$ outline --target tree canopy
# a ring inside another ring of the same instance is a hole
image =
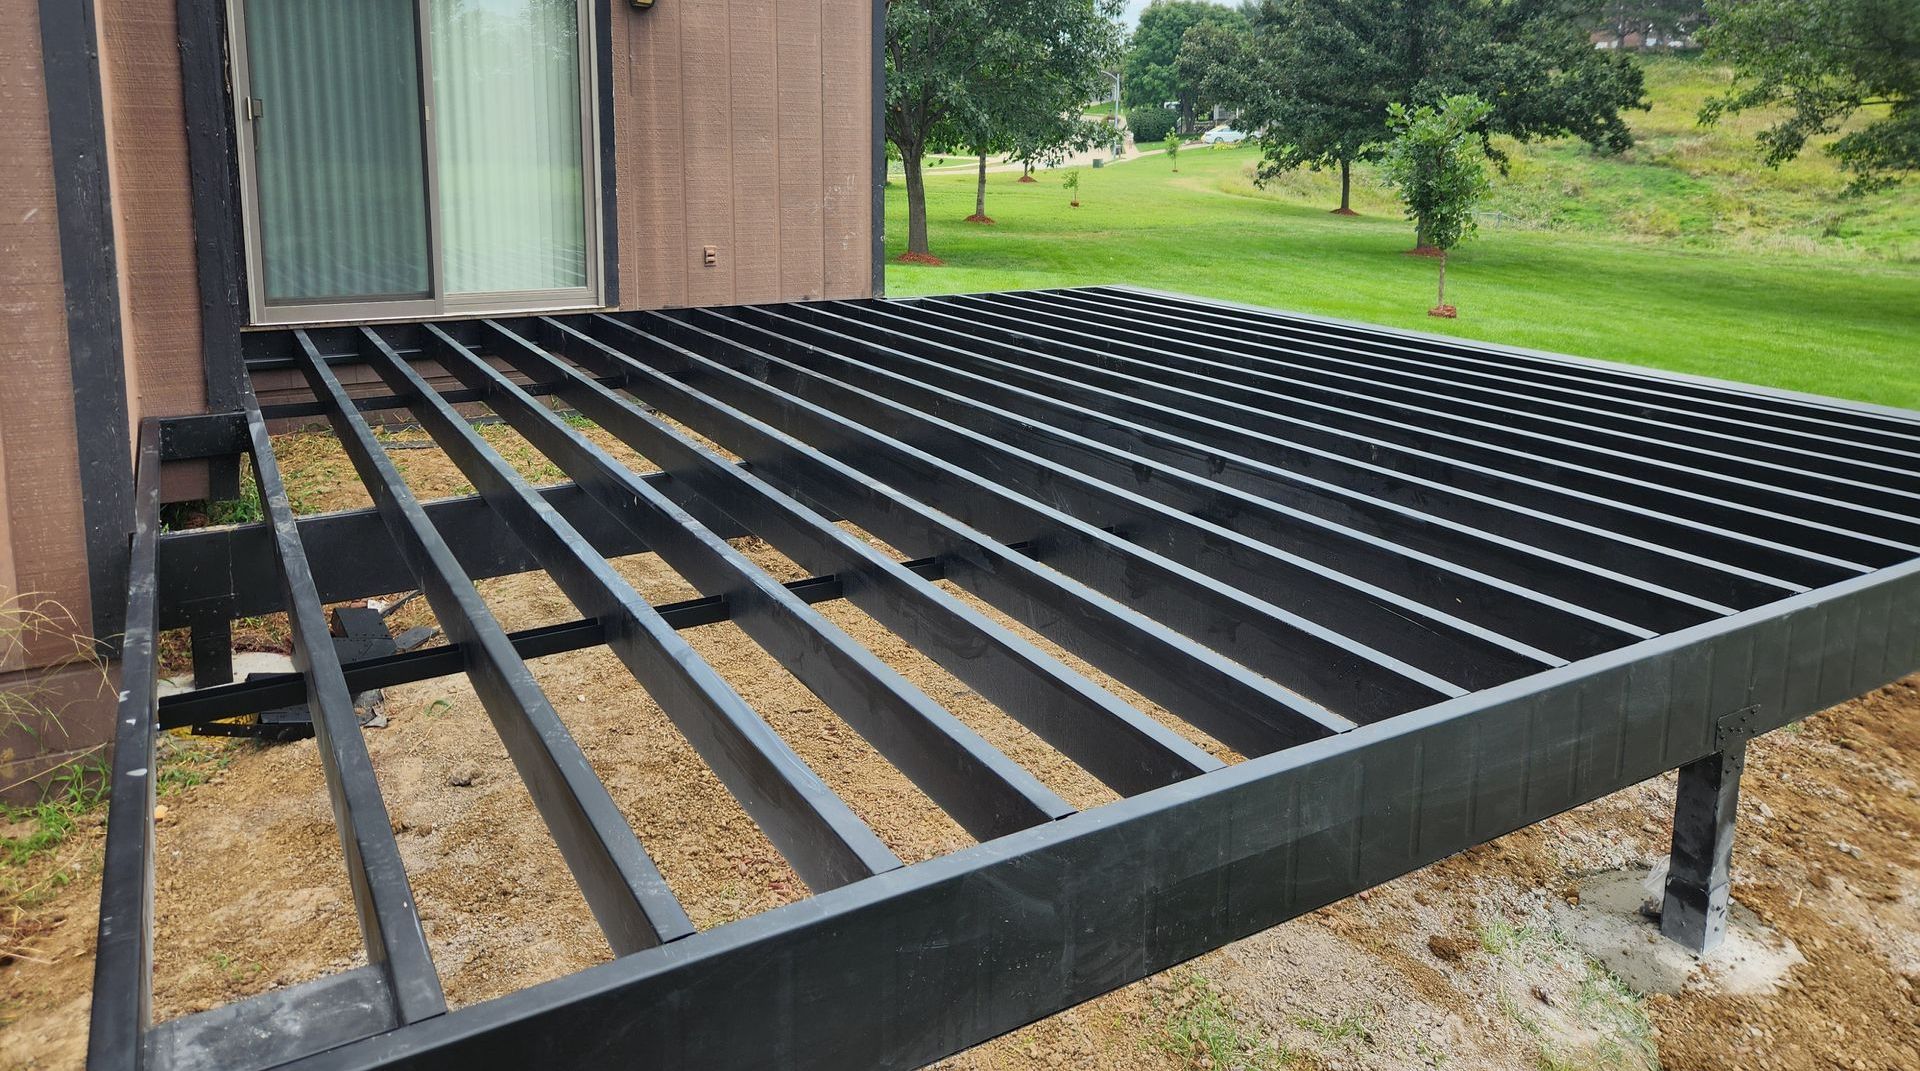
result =
[[[1758,135],[1767,164],[1775,165],[1797,157],[1814,137],[1837,133],[1862,109],[1872,109],[1866,122],[1842,134],[1826,148],[1853,177],[1853,191],[1877,188],[1920,169],[1920,0],[1709,0],[1712,23],[1702,34],[1710,51],[1731,63],[1737,76],[1733,90],[1707,103],[1701,118],[1709,124],[1725,114],[1756,108],[1781,108],[1786,114]]]
[[[1301,166],[1342,168],[1373,155],[1390,139],[1388,103],[1427,104],[1465,93],[1477,96],[1491,107],[1475,132],[1491,152],[1487,137],[1498,132],[1524,140],[1572,134],[1603,151],[1621,151],[1633,143],[1620,111],[1646,107],[1641,72],[1627,56],[1594,49],[1587,38],[1594,19],[1591,3],[1557,0],[1260,0],[1245,28],[1197,30],[1186,38],[1181,66],[1202,83],[1202,91],[1241,110],[1240,127],[1257,131],[1265,160],[1261,180]]]
[[[1195,0],[1154,0],[1141,13],[1139,21],[1128,42],[1124,67],[1123,100],[1128,107],[1161,107],[1168,101],[1179,101],[1179,113],[1190,121],[1194,115],[1210,110],[1213,100],[1205,98],[1197,82],[1184,75],[1178,64],[1184,36],[1197,25],[1245,27],[1246,19],[1239,11],[1223,5]]]
[[[1086,102],[1102,94],[1109,71],[1119,62],[1121,0],[886,0],[886,128],[904,163],[909,206],[909,254],[928,255],[922,159],[929,146],[964,146],[979,154],[1006,152],[1029,160],[1093,135],[1079,114]]]
[[[1459,95],[1446,98],[1438,104],[1410,108],[1397,102],[1388,108],[1388,122],[1395,135],[1380,156],[1381,176],[1399,192],[1409,219],[1416,222],[1420,249],[1449,250],[1474,229],[1472,210],[1490,189],[1485,152],[1477,132],[1493,108],[1475,96]]]

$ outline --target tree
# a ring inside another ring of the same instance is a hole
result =
[[[1171,171],[1178,172],[1177,157],[1182,144],[1177,133],[1169,131],[1166,136],[1163,144],[1164,150],[1172,166]]]
[[[1705,0],[1603,0],[1598,9],[1598,14],[1605,28],[1612,31],[1616,48],[1624,46],[1626,36],[1636,33],[1669,41],[1696,33],[1706,21]]]
[[[1269,0],[1257,9],[1249,29],[1209,28],[1192,34],[1183,57],[1186,68],[1202,81],[1207,93],[1239,108],[1241,129],[1253,129],[1264,156],[1255,180],[1262,184],[1302,166],[1315,170],[1338,168],[1341,178],[1341,199],[1335,213],[1351,216],[1351,165],[1372,156],[1387,136],[1384,117],[1395,87],[1404,81],[1391,49],[1395,28],[1386,17],[1391,6],[1374,0]]]
[[[908,197],[908,258],[929,259],[922,160],[929,146],[964,145],[978,155],[1012,151],[1029,159],[1086,132],[1078,111],[1104,82],[1103,70],[1118,61],[1121,0],[886,0],[886,130],[902,157]]]
[[[1471,211],[1490,189],[1486,154],[1479,130],[1493,110],[1491,105],[1469,94],[1446,97],[1438,106],[1427,105],[1411,108],[1397,102],[1388,108],[1389,125],[1396,135],[1381,155],[1381,176],[1397,189],[1409,219],[1415,220],[1419,246],[1416,252],[1433,251],[1439,258],[1439,297],[1431,315],[1451,317],[1454,313],[1444,300],[1446,252],[1476,228]]]
[[[1506,164],[1487,138],[1502,133],[1524,140],[1573,134],[1602,151],[1621,151],[1633,143],[1620,111],[1646,107],[1641,73],[1628,56],[1592,49],[1587,37],[1594,18],[1590,4],[1570,0],[1261,0],[1245,29],[1195,29],[1183,46],[1182,67],[1202,83],[1203,92],[1241,110],[1240,128],[1256,131],[1263,158],[1259,183],[1298,167],[1338,168],[1342,174],[1341,211],[1350,211],[1351,165],[1376,155],[1392,134],[1387,125],[1388,102],[1431,103],[1456,94],[1476,94],[1493,107],[1477,133],[1497,164]]]
[[[1862,192],[1892,184],[1904,174],[1920,171],[1920,0],[1708,0],[1712,24],[1702,34],[1710,52],[1732,64],[1736,78],[1733,90],[1706,103],[1701,121],[1711,124],[1722,116],[1754,108],[1781,108],[1786,114],[1758,135],[1766,163],[1773,166],[1798,157],[1814,137],[1836,133],[1863,109],[1875,109],[1867,122],[1842,134],[1825,148],[1853,177],[1848,190]]]
[[[1245,16],[1239,11],[1222,5],[1194,0],[1153,0],[1143,11],[1127,45],[1122,96],[1127,107],[1163,107],[1166,102],[1178,101],[1178,119],[1190,124],[1198,112],[1209,110],[1212,102],[1178,65],[1184,36],[1197,25],[1245,27]]]
[[[1066,170],[1062,180],[1062,186],[1070,193],[1070,207],[1079,207],[1078,193],[1080,186],[1080,171],[1076,168]]]

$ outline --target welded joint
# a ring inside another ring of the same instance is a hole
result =
[[[1744,769],[1747,742],[1757,731],[1759,707],[1751,707],[1723,716],[1716,725],[1716,751],[1679,768],[1673,840],[1661,914],[1661,933],[1700,956],[1715,949],[1724,939],[1731,907],[1730,872],[1740,776]]]

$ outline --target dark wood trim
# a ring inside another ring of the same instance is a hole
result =
[[[608,307],[618,307],[620,303],[619,254],[619,220],[617,186],[617,133],[612,56],[613,30],[611,3],[597,2],[591,5],[594,14],[595,54],[597,72],[598,124],[599,128],[603,283],[602,303]]]
[[[182,77],[183,109],[186,123],[207,411],[228,413],[238,409],[244,374],[239,336],[248,316],[238,166],[229,88],[225,7],[217,0],[178,0],[176,14]],[[237,454],[208,459],[209,498],[220,499],[237,497],[239,469]]]
[[[123,629],[132,527],[132,462],[117,263],[97,25],[93,0],[41,0],[39,10],[53,176],[55,183],[86,548],[94,634],[109,644]]]
[[[885,296],[885,193],[888,174],[887,165],[885,116],[886,100],[886,20],[887,0],[874,0],[871,56],[872,70],[872,160],[873,180],[872,220],[872,297]]]

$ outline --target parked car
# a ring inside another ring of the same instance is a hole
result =
[[[1211,145],[1220,144],[1236,144],[1245,140],[1248,135],[1244,132],[1238,131],[1226,125],[1222,125],[1207,132],[1200,140],[1205,144]]]

